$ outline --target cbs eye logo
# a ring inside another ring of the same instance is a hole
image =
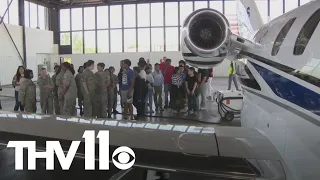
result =
[[[122,146],[118,148],[113,152],[112,157],[113,164],[119,169],[124,170],[126,170],[130,168],[134,165],[135,161],[135,155],[134,151],[130,148],[125,146]]]

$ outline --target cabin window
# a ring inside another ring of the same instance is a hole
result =
[[[294,48],[294,55],[302,55],[304,51],[316,28],[317,27],[320,20],[320,9],[318,9],[308,20],[304,25],[301,30],[296,40],[296,42]]]
[[[290,29],[296,19],[297,18],[293,18],[289,20],[283,27],[276,38],[276,39],[273,46],[271,54],[273,56],[277,55],[280,49],[280,47],[282,44]]]

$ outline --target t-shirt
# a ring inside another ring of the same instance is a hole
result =
[[[146,70],[141,70],[139,74],[139,75],[141,78],[146,80],[147,79],[147,75],[145,71]]]
[[[188,87],[189,91],[192,91],[195,83],[197,82],[197,77],[195,75],[192,77],[190,77],[189,75],[187,76],[185,81],[188,82]]]
[[[208,70],[204,69],[199,69],[198,72],[198,77],[202,76],[201,77],[201,81],[199,78],[199,84],[203,79],[205,76],[206,78],[205,82],[207,82],[209,77],[209,73]]]
[[[134,77],[134,73],[131,69],[127,69],[129,70],[123,71],[121,82],[122,86],[121,85],[121,90],[129,90],[131,86],[131,81]]]

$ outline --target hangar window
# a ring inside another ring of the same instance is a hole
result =
[[[294,55],[302,55],[304,51],[316,28],[317,27],[320,20],[320,9],[318,9],[308,20],[304,25],[301,30],[296,40],[296,42],[294,48]]]
[[[289,20],[283,27],[279,33],[274,43],[271,54],[273,55],[271,56],[274,56],[278,54],[280,47],[282,44],[291,27],[296,19],[297,18],[293,18]]]

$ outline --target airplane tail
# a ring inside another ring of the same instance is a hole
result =
[[[239,31],[239,35],[245,38],[251,38],[257,30],[261,28],[264,24],[257,6],[254,0],[236,0],[237,6],[237,11]]]

